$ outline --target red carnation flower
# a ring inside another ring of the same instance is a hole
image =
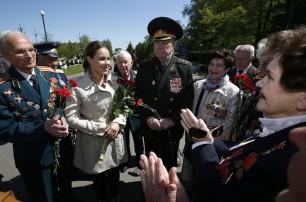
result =
[[[77,85],[78,85],[76,80],[71,79],[69,80],[68,80],[71,87],[77,87]]]
[[[140,107],[142,103],[142,99],[138,99],[136,103],[136,108]]]

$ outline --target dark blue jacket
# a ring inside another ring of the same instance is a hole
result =
[[[60,116],[62,115],[61,109],[49,105],[50,87],[50,79],[53,78],[59,80],[53,69],[45,67],[38,68],[34,68],[40,89],[40,96],[38,93],[20,73],[12,66],[11,66],[8,72],[4,74],[0,77],[0,139],[14,143],[13,144],[13,148],[16,167],[19,169],[29,170],[38,169],[44,166],[49,166],[53,163],[52,136],[48,134],[44,128],[44,123],[46,120],[52,118],[56,114]]]
[[[214,145],[202,145],[193,149],[192,154],[192,159],[197,191],[197,197],[196,201],[207,202],[253,202],[274,201],[278,193],[282,190],[288,187],[287,174],[287,167],[292,155],[298,150],[295,146],[291,144],[288,138],[288,134],[291,129],[301,126],[305,126],[306,123],[301,123],[282,130],[265,137],[258,137],[253,141],[240,147],[230,150],[223,155],[224,162],[219,166],[219,159]]]

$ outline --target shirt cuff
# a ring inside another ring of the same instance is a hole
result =
[[[208,144],[214,144],[211,142],[206,141],[203,141],[195,143],[192,145],[192,149],[193,149],[201,145]]]

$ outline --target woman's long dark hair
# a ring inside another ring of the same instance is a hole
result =
[[[86,48],[84,55],[84,60],[83,67],[85,72],[87,72],[90,67],[90,65],[88,61],[87,60],[87,56],[91,57],[92,59],[95,55],[97,50],[102,49],[100,48],[105,48],[107,49],[106,45],[100,41],[93,41],[89,43]]]

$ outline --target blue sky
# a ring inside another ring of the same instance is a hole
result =
[[[188,17],[183,17],[182,12],[185,5],[190,5],[190,0],[97,0],[2,0],[1,4],[0,19],[0,31],[8,30],[17,30],[20,25],[28,37],[34,42],[41,41],[44,33],[42,19],[39,11],[45,11],[45,24],[47,32],[53,35],[53,40],[63,42],[78,42],[79,36],[84,34],[88,36],[93,40],[100,40],[109,39],[112,43],[113,49],[118,48],[125,49],[130,41],[134,47],[140,42],[144,42],[144,38],[147,34],[147,25],[154,17],[165,16],[170,17],[176,20],[180,20],[185,27],[188,23]],[[34,36],[37,32],[37,37]]]

